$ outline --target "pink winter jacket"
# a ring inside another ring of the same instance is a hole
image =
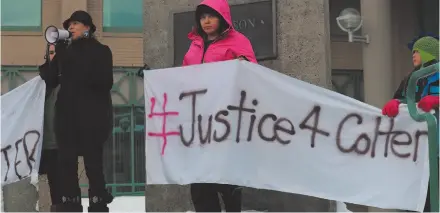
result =
[[[216,62],[236,59],[237,57],[243,56],[251,62],[257,63],[255,55],[250,42],[245,36],[234,29],[229,6],[227,0],[205,0],[199,5],[205,5],[210,7],[219,13],[228,24],[229,28],[225,31],[219,39],[210,44],[203,57],[204,47],[204,42],[202,37],[197,33],[197,29],[195,28],[188,34],[188,38],[192,41],[188,51],[184,57],[183,66],[205,63]]]

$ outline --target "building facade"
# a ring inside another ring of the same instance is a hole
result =
[[[145,178],[145,168],[143,146],[143,117],[142,82],[135,75],[139,68],[143,66],[143,0],[130,0],[129,5],[125,1],[113,0],[1,0],[1,70],[2,74],[1,83],[1,93],[3,94],[38,75],[37,66],[43,64],[46,45],[44,34],[46,27],[53,25],[62,29],[62,22],[70,16],[75,10],[84,10],[90,13],[97,28],[96,34],[99,41],[109,46],[113,52],[114,74],[113,101],[115,113],[113,137],[107,144],[105,155],[105,174],[109,184],[109,190],[116,195],[133,195],[137,193],[143,195]],[[22,203],[17,201],[34,197],[32,189],[26,188],[27,181],[24,181],[4,188],[5,210],[16,211],[23,211],[24,206],[33,210],[35,204],[31,202]],[[49,211],[50,199],[45,177],[42,175],[39,187],[39,203],[40,211]],[[80,162],[79,175],[85,197],[87,193],[87,180],[84,169]]]
[[[46,27],[52,25],[62,28],[61,24],[73,11],[81,9],[90,13],[97,28],[97,38],[103,43],[109,45],[113,52],[115,83],[113,90],[113,97],[115,117],[113,135],[105,152],[105,172],[109,185],[109,189],[116,195],[144,195],[145,176],[143,86],[142,81],[134,75],[145,62],[153,68],[171,67],[175,65],[174,60],[175,37],[186,36],[173,33],[173,13],[194,10],[200,0],[52,0],[1,0],[1,48],[2,94],[10,90],[37,75],[37,66],[43,63],[46,44],[43,33]],[[415,36],[422,32],[438,33],[438,0],[273,0],[276,7],[274,24],[276,31],[274,38],[277,51],[276,57],[260,61],[263,65],[291,76],[336,91],[380,108],[390,98],[403,76],[412,70],[411,53],[406,44]],[[244,205],[259,210],[315,211],[328,210],[332,205],[327,201],[301,196],[250,190],[245,191]],[[149,187],[146,201],[149,211],[185,211],[191,208],[188,189],[184,187],[172,186],[168,187]],[[336,18],[344,8],[354,8],[361,12],[364,27],[356,35],[368,35],[371,39],[369,44],[348,42],[348,35],[337,27]],[[48,204],[47,187],[42,176],[40,187],[40,210],[47,210]],[[265,0],[229,0],[231,5],[261,2]],[[87,182],[83,167],[79,172],[85,190]],[[366,207],[350,206],[350,208],[366,211]]]

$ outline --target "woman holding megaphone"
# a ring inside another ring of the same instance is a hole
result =
[[[55,45],[55,54],[52,60],[47,62],[39,67],[40,75],[46,83],[47,88],[52,89],[59,87],[56,96],[53,124],[57,146],[56,169],[56,191],[61,200],[53,210],[60,212],[82,212],[81,195],[78,179],[78,156],[83,156],[86,172],[89,182],[89,212],[109,212],[107,205],[114,199],[106,190],[103,169],[103,145],[110,137],[112,125],[112,103],[110,91],[113,85],[112,58],[112,53],[109,47],[100,43],[94,36],[96,28],[90,15],[84,11],[76,11],[63,24],[64,29],[68,30],[71,35],[70,42],[66,43],[62,42]]]

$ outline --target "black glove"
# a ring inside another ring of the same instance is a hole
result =
[[[144,78],[144,75],[143,71],[146,70],[150,70],[150,68],[147,64],[143,64],[145,65],[139,69],[137,73],[137,77],[138,76],[142,78]]]
[[[55,53],[56,55],[59,59],[63,57],[64,56],[67,49],[68,44],[67,43],[66,41],[61,41],[55,45]]]

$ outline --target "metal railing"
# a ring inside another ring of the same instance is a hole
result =
[[[413,119],[418,122],[427,122],[428,130],[429,156],[429,168],[430,174],[429,183],[431,212],[439,212],[439,163],[438,159],[439,155],[439,145],[438,120],[438,110],[436,115],[429,113],[419,113],[417,109],[415,96],[416,90],[417,81],[421,78],[428,76],[437,72],[439,72],[439,63],[435,64],[424,68],[412,73],[408,83],[407,91],[406,96],[407,102],[407,106],[410,114]]]

